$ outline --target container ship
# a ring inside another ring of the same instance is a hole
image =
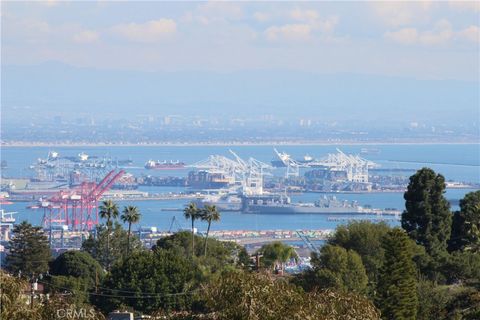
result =
[[[166,161],[166,160],[162,162],[160,161],[159,161],[150,160],[146,162],[145,167],[146,169],[163,170],[172,170],[185,168],[185,163],[178,161]]]

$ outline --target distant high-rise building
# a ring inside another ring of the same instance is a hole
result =
[[[299,125],[302,127],[310,127],[312,122],[311,123],[311,119],[300,119]]]
[[[163,124],[166,125],[170,125],[172,121],[172,118],[169,116],[165,116],[163,120]]]

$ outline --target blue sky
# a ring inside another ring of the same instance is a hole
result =
[[[50,60],[73,66],[115,70],[158,71],[192,71],[229,72],[251,70],[287,70],[327,74],[332,73],[354,73],[409,77],[420,79],[450,79],[478,81],[479,56],[479,2],[436,2],[430,1],[404,2],[184,2],[43,1],[39,2],[2,2],[2,65],[36,65]]]

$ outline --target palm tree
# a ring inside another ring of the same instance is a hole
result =
[[[257,252],[263,254],[263,261],[266,267],[272,267],[275,269],[277,265],[280,265],[283,272],[285,263],[291,258],[297,258],[297,255],[293,247],[290,246],[278,241],[275,241],[268,244],[262,246]]]
[[[127,246],[127,255],[129,254],[130,248],[130,247],[131,225],[138,222],[140,219],[141,215],[139,212],[138,208],[135,206],[128,206],[124,207],[123,213],[121,216],[121,218],[124,223],[128,223],[128,227]]]
[[[99,207],[100,211],[99,213],[101,218],[106,219],[107,219],[106,226],[107,224],[107,256],[106,254],[107,260],[107,264],[109,267],[110,245],[110,239],[111,219],[115,219],[118,217],[119,213],[118,207],[116,203],[111,200],[107,200],[102,202],[101,206]]]
[[[195,254],[194,249],[194,221],[199,218],[201,217],[201,210],[199,210],[194,202],[191,202],[184,210],[184,217],[187,219],[191,219],[191,223],[192,241],[192,258]]]
[[[205,205],[203,210],[202,211],[201,219],[208,222],[207,233],[206,233],[204,249],[204,255],[206,258],[207,252],[207,242],[212,221],[219,221],[220,219],[220,213],[217,209],[215,205]]]

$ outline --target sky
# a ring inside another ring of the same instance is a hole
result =
[[[462,106],[450,106],[469,109],[469,115],[478,114],[479,55],[480,35],[480,2],[441,1],[367,2],[186,2],[60,1],[16,2],[2,1],[1,11],[2,23],[1,55],[4,97],[2,105],[7,108],[20,104],[41,105],[44,109],[56,103],[54,95],[42,97],[37,91],[58,80],[52,79],[49,70],[53,64],[63,68],[61,72],[71,74],[76,86],[89,85],[98,75],[110,83],[123,77],[127,83],[121,89],[138,90],[130,75],[158,74],[162,79],[172,74],[185,76],[189,85],[184,88],[186,93],[196,86],[201,88],[206,86],[201,80],[195,85],[195,75],[204,75],[206,79],[219,74],[238,75],[238,81],[258,81],[258,75],[267,82],[285,79],[289,86],[292,73],[304,75],[297,85],[311,88],[298,88],[299,96],[317,89],[308,84],[311,75],[327,76],[343,75],[342,79],[349,81],[360,75],[376,77],[370,85],[381,84],[390,78],[401,79],[391,85],[407,86],[412,83],[419,83],[412,90],[412,95],[421,97],[418,101],[408,101],[410,107],[434,108],[435,100],[422,97],[422,89],[429,94],[446,88],[454,81],[456,88],[451,94],[462,94],[474,99]],[[222,80],[210,84],[220,86],[218,91],[212,91],[211,96],[187,99],[180,97],[181,87],[177,97],[171,97],[166,102],[176,105],[198,103],[200,109],[208,103],[228,103],[229,99],[222,96]],[[116,102],[98,92],[93,94],[95,101],[104,100],[108,105]],[[23,83],[24,78],[34,74],[44,81]],[[400,93],[391,99],[404,99],[405,90],[386,88]],[[261,95],[252,88],[250,104]],[[423,88],[424,81],[434,81],[435,85],[428,85],[428,90]],[[266,104],[274,105],[281,102],[269,98]],[[72,92],[70,104],[77,98]],[[89,75],[81,78],[85,69]],[[345,99],[344,104],[356,104]],[[68,97],[61,100],[68,105]],[[282,90],[279,83],[274,89]],[[29,94],[30,89],[38,95]],[[346,88],[346,96],[351,88]]]

